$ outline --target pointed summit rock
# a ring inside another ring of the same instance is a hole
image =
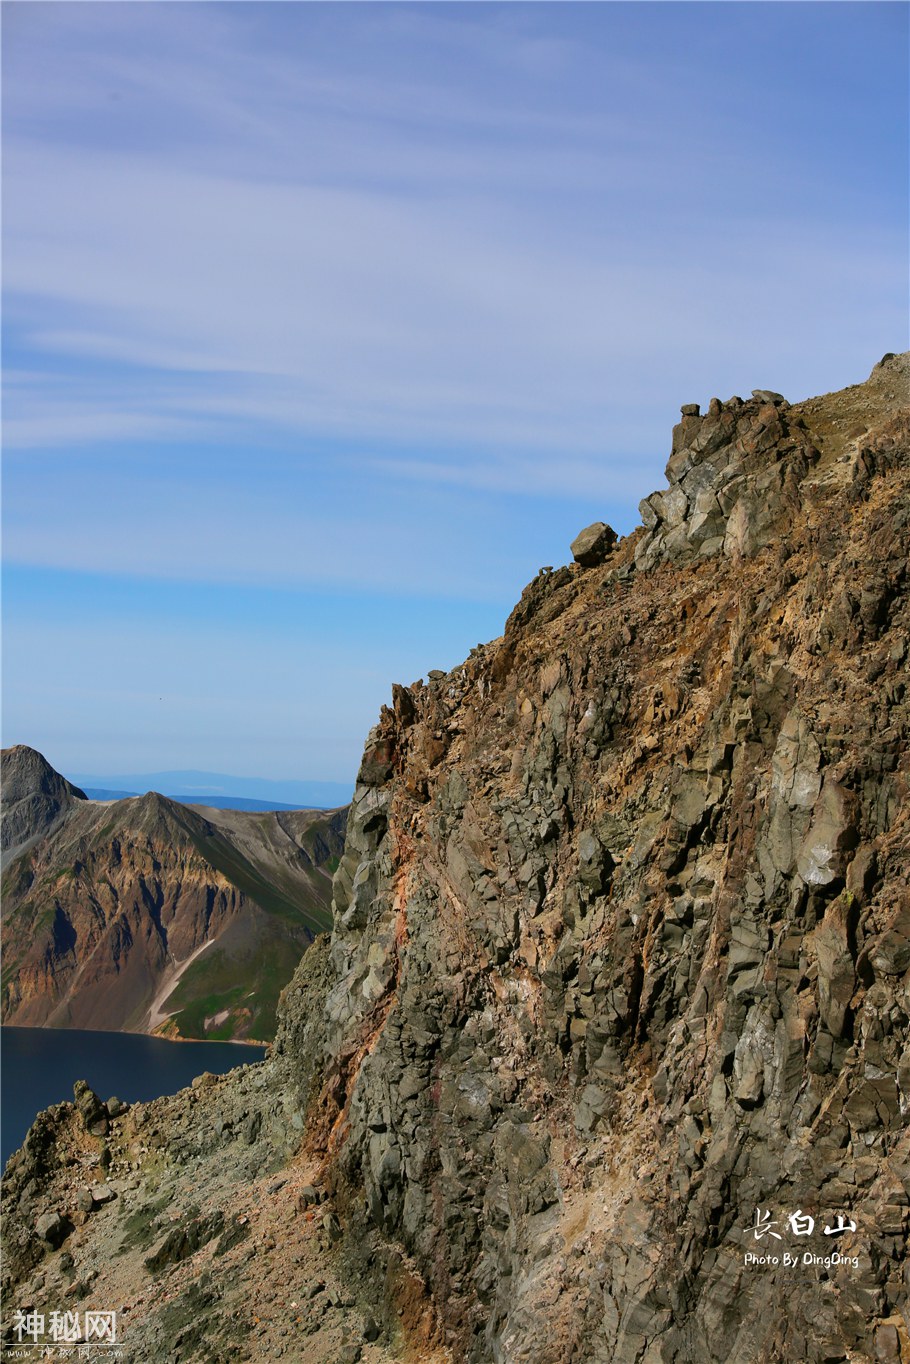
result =
[[[75,801],[86,800],[85,792],[73,785],[54,769],[41,753],[25,745],[17,745],[0,752],[0,788],[3,805],[0,821],[0,844],[6,861],[7,856],[33,839],[49,831]]]

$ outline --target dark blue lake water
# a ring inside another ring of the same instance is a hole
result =
[[[145,1101],[183,1089],[205,1070],[220,1075],[238,1066],[263,1059],[265,1048],[221,1043],[173,1043],[142,1035],[95,1031],[7,1027],[0,1028],[0,1160],[3,1164],[22,1141],[37,1112],[53,1104],[73,1098],[73,1084],[83,1078],[103,1101],[114,1095],[127,1102]]]

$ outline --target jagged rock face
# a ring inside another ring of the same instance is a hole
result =
[[[894,357],[857,388],[789,408],[775,394],[685,417],[674,433],[669,492],[647,499],[646,528],[620,545],[605,565],[540,575],[511,616],[505,635],[448,676],[401,689],[368,740],[335,887],[334,980],[325,1009],[325,1079],[315,1131],[337,1173],[353,1244],[364,1219],[414,1256],[438,1304],[456,1359],[500,1362],[883,1359],[906,1328],[897,1322],[910,1189],[905,1117],[910,1110],[910,948],[907,653],[908,493],[907,357]],[[858,1266],[760,1268],[743,1259],[770,1246],[858,1258]],[[787,1231],[789,1213],[813,1217],[812,1242]],[[756,1208],[788,1236],[755,1240]],[[843,1212],[857,1229],[828,1239]]]
[[[902,1279],[910,1204],[910,992],[908,610],[910,415],[901,409],[910,370],[907,356],[887,359],[865,384],[788,408],[767,392],[736,411],[709,457],[729,488],[749,468],[714,553],[673,534],[665,519],[621,542],[602,564],[545,571],[526,589],[501,638],[426,686],[398,687],[367,743],[335,885],[333,937],[308,951],[284,996],[280,1032],[264,1065],[110,1120],[112,1201],[80,1220],[80,1113],[66,1104],[37,1121],[4,1179],[6,1300],[49,1310],[60,1301],[129,1302],[132,1348],[152,1360],[177,1344],[182,1359],[209,1363],[240,1346],[252,1360],[274,1359],[287,1344],[274,1325],[303,1304],[297,1284],[325,1265],[371,1318],[363,1359],[516,1364],[717,1364],[897,1360],[910,1356]],[[359,1356],[348,1330],[315,1305],[297,1317],[291,1355],[304,1364]],[[725,550],[732,513],[770,469],[774,511]],[[240,1213],[256,1212],[253,1247],[216,1248]],[[179,1251],[170,1223],[187,1222],[187,1260],[160,1268]],[[69,1233],[65,1253],[35,1239],[37,1226]],[[778,432],[754,463],[753,424]],[[746,1263],[771,1251],[780,1265]]]
[[[11,750],[14,772],[39,773],[42,786],[58,804],[50,826],[16,849],[4,873],[3,957],[4,961],[3,1022],[25,1026],[55,1026],[165,1032],[169,1035],[271,1039],[278,995],[314,935],[329,925],[330,870],[343,848],[344,812],[273,812],[268,814],[190,809],[155,793],[107,804],[72,797],[64,780],[33,750]],[[12,815],[35,800],[28,792],[12,805]]]
[[[0,779],[3,807],[0,817],[0,843],[4,864],[26,844],[49,831],[75,800],[86,800],[85,793],[57,773],[40,753],[24,745],[18,745],[0,752]]]
[[[761,397],[745,403],[738,396],[725,403],[713,398],[706,416],[688,412],[674,429],[672,452],[666,471],[670,487],[643,500],[639,508],[647,531],[636,548],[636,565],[646,569],[666,560],[680,561],[721,552],[733,557],[751,554],[772,538],[784,538],[791,520],[800,516],[799,485],[819,456],[801,417],[792,415],[786,402],[775,394],[773,402]]]

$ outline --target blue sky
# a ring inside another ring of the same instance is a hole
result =
[[[884,351],[907,348],[907,7],[896,4],[166,4],[7,3],[3,7],[4,300],[3,743],[31,742],[64,772],[204,768],[268,777],[348,780],[390,685],[457,664],[476,642],[499,635],[507,612],[540,565],[567,562],[571,537],[594,518],[631,531],[639,499],[659,485],[679,404],[771,386],[794,400],[863,379]]]

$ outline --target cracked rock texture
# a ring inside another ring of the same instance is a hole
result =
[[[884,360],[864,384],[792,406],[769,391],[687,412],[674,433],[667,490],[642,504],[644,526],[595,563],[545,571],[526,589],[503,634],[449,674],[398,687],[367,742],[335,885],[332,941],[309,952],[285,996],[282,1027],[264,1074],[261,1126],[253,1133],[272,1169],[313,1181],[303,1205],[324,1198],[325,1262],[363,1297],[379,1333],[363,1354],[497,1364],[700,1364],[704,1362],[910,1360],[904,1276],[910,1201],[910,893],[910,700],[908,696],[910,471],[907,355]],[[34,1247],[26,1232],[43,1213],[72,1216],[39,1133],[31,1165],[14,1156],[15,1188],[30,1174],[26,1215],[12,1207],[12,1284],[19,1295],[65,1251]],[[199,1207],[195,1237],[222,1237],[230,1223]],[[236,1129],[220,1158],[220,1179],[247,1158]],[[258,1068],[211,1091],[226,1108]],[[300,1343],[294,1359],[328,1361],[333,1355]],[[179,1115],[181,1095],[147,1111]],[[214,1359],[198,1341],[180,1359]],[[115,1218],[116,1201],[92,1217]]]

